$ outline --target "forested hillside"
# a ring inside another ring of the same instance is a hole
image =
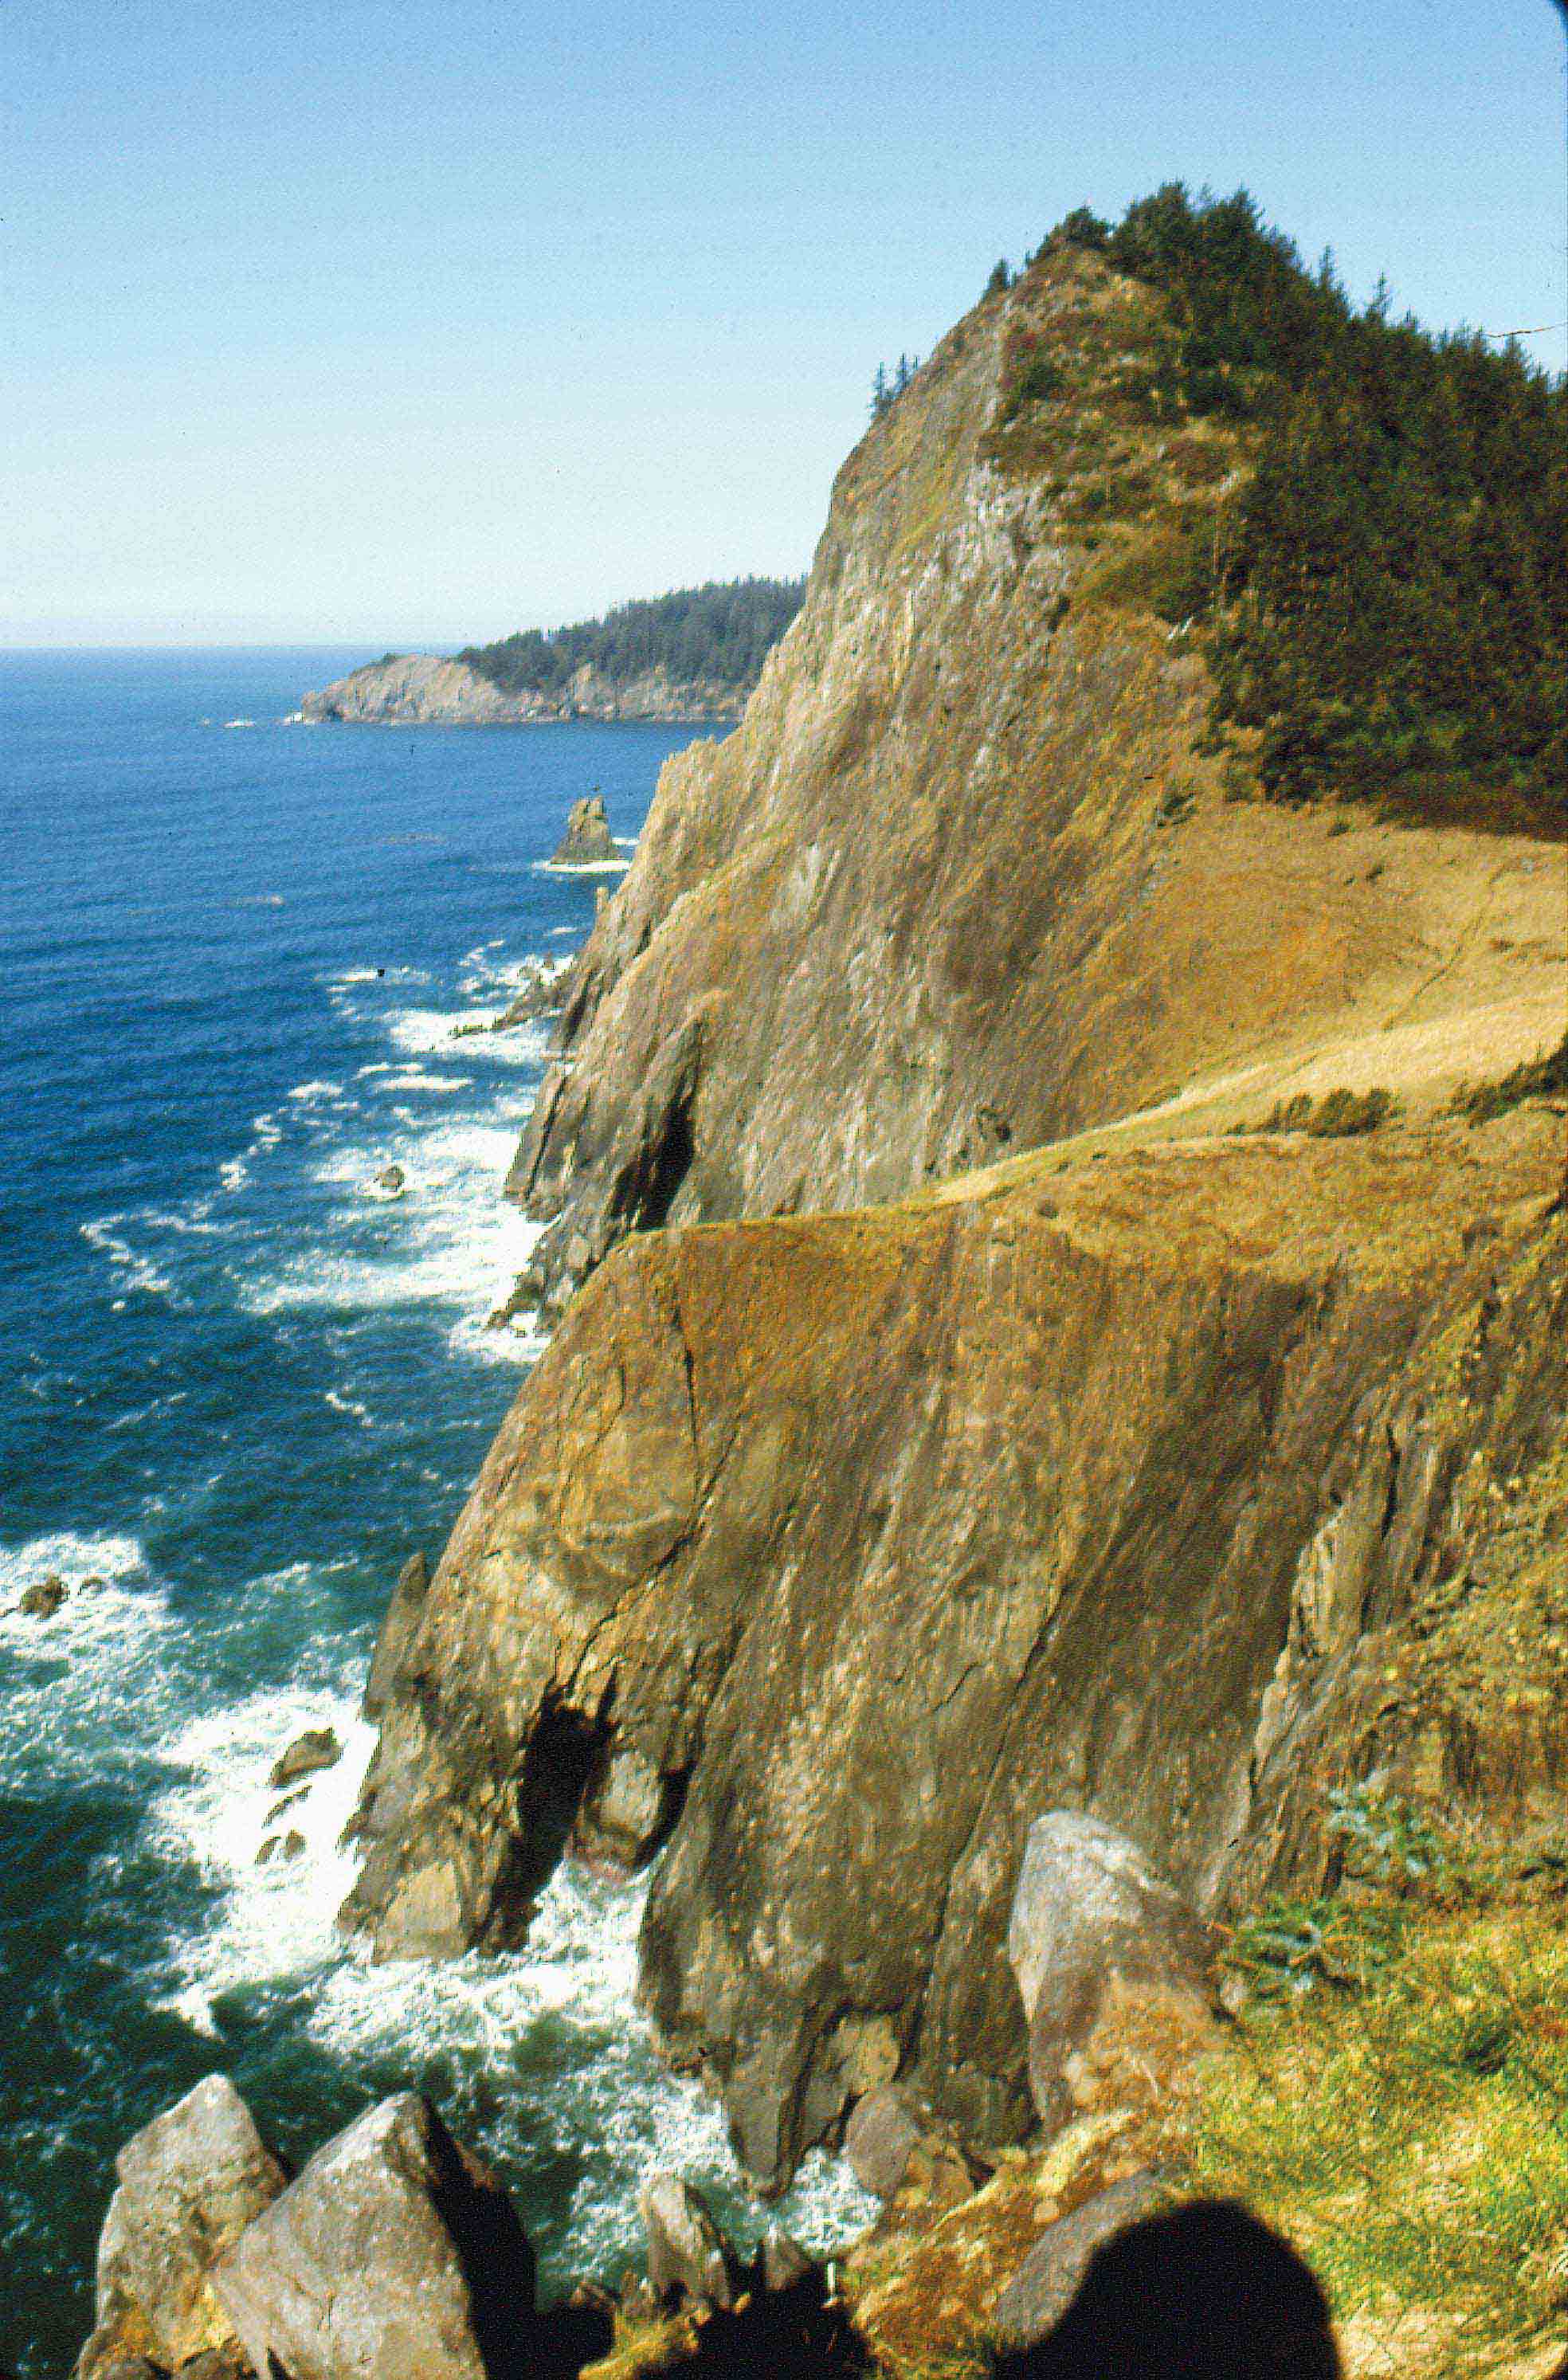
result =
[[[1288,238],[1264,225],[1248,195],[1195,200],[1175,183],[1134,204],[1114,228],[1081,209],[1049,237],[1044,253],[1077,246],[1147,285],[1163,301],[1151,345],[1095,392],[1111,424],[1222,427],[1241,468],[1209,516],[1169,537],[1156,607],[1197,634],[1214,680],[1213,729],[1245,755],[1270,796],[1371,798],[1391,814],[1561,832],[1568,824],[1568,393],[1511,346],[1467,329],[1436,334],[1392,314],[1383,290],[1362,310],[1351,306],[1329,257],[1309,272]],[[1038,335],[1021,342],[1014,359],[1010,421],[1048,440],[1050,414],[1082,407],[1072,359]]]
[[[661,668],[677,684],[710,682],[728,687],[746,687],[755,681],[767,652],[787,627],[803,601],[805,581],[748,577],[626,602],[597,619],[552,629],[522,631],[496,643],[467,649],[456,657],[507,694],[558,692],[585,663],[613,682],[628,680]]]

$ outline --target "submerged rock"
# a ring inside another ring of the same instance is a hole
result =
[[[1030,2089],[1042,2122],[1058,2128],[1072,2113],[1163,2088],[1174,2068],[1192,2062],[1212,2027],[1206,1977],[1213,1938],[1170,1885],[1157,1876],[1135,1843],[1101,1819],[1063,1810],[1039,1817],[1029,1830],[1009,1922],[1007,1949],[1028,2025]]]
[[[602,798],[596,795],[578,798],[570,808],[565,835],[553,854],[552,866],[590,866],[614,860],[620,856],[610,829]]]
[[[649,2286],[658,2300],[679,2294],[698,2304],[725,2310],[733,2307],[739,2293],[737,2260],[732,2246],[697,2191],[681,2178],[668,2171],[655,2174],[639,2192],[638,2205],[647,2236]]]
[[[246,2104],[225,2077],[214,2075],[203,2081],[128,2142],[115,2161],[118,2181],[100,2239],[97,2264],[96,2326],[78,2365],[79,2380],[103,2380],[115,2361],[145,2354],[175,2367],[196,2355],[232,2344],[235,2329],[209,2286],[210,2268],[286,2188],[286,2169],[261,2139]]]
[[[534,2266],[527,2238],[499,2181],[455,2142],[426,2100],[404,2093],[371,2109],[312,2156],[293,2183],[246,2230],[212,2274],[212,2287],[258,2374],[281,2368],[294,2380],[486,2380],[527,2370],[527,2339],[534,2316]]]
[[[290,1742],[270,1771],[269,1782],[275,1791],[289,1786],[299,1779],[335,1766],[342,1759],[342,1746],[334,1729],[330,1726],[318,1730],[307,1730]]]

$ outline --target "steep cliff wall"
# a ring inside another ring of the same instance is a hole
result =
[[[1245,433],[1198,424],[1180,434],[1138,424],[1116,394],[1127,366],[1148,359],[1160,301],[1081,250],[1044,257],[1012,291],[989,298],[943,343],[840,472],[803,610],[768,662],[737,734],[668,764],[632,870],[582,953],[565,1009],[561,1066],[546,1080],[510,1188],[551,1229],[540,1245],[529,1293],[559,1302],[626,1229],[726,1216],[848,1206],[905,1195],[925,1183],[1149,1105],[1211,1073],[1321,1045],[1335,1026],[1379,1032],[1474,931],[1482,952],[1508,929],[1484,925],[1481,888],[1539,849],[1305,820],[1253,802],[1227,801],[1219,761],[1200,748],[1207,682],[1199,660],[1148,607],[1149,593],[1180,524],[1203,518],[1248,455]],[[1514,1024],[1510,1063],[1545,1033],[1520,932],[1513,971],[1489,995],[1538,1008]],[[1043,342],[1061,394],[1015,405],[1023,341]],[[1543,911],[1531,930],[1553,953],[1561,1014],[1562,930]],[[1455,920],[1454,885],[1475,891],[1477,916]]]
[[[1568,1528],[1568,1224],[1550,1200],[1561,1177],[1560,1117],[1537,1104],[1475,1133],[1454,1123],[1340,1143],[1275,1135],[1156,1148],[1110,1160],[1028,1157],[892,1208],[649,1234],[618,1250],[580,1296],[504,1427],[444,1555],[393,1692],[361,1816],[368,1857],[348,1913],[388,1956],[513,1941],[569,1827],[584,1852],[631,1864],[667,1840],[643,1925],[643,1991],[663,2044],[723,2094],[747,2164],[775,2182],[868,2085],[896,2071],[982,2141],[1004,2138],[1023,2120],[1023,2031],[1002,1942],[1026,1826],[1045,1806],[1085,1807],[1124,1827],[1207,1908],[1320,1864],[1324,1791],[1391,1762],[1395,1778],[1519,1818],[1542,1799],[1561,1815]]]
[[[572,719],[725,722],[737,718],[746,698],[733,688],[708,682],[675,682],[661,668],[629,679],[612,679],[586,665],[577,671],[561,694],[507,694],[468,663],[413,653],[371,663],[302,698],[301,714],[307,721],[372,724],[510,725]]]

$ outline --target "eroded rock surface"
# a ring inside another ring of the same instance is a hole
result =
[[[494,2380],[526,2372],[528,2341],[534,2319],[533,2257],[501,2184],[454,2141],[426,2101],[405,2093],[371,2109],[310,2158],[295,2181],[243,2233],[212,2273],[212,2289],[259,2374],[280,2367],[293,2380]]]
[[[1043,1815],[1029,1828],[1008,1926],[1007,1948],[1028,2027],[1030,2091],[1043,2125],[1057,2130],[1074,2110],[1125,2102],[1136,2075],[1157,2089],[1162,2068],[1187,2064],[1199,2054],[1210,2026],[1208,1968],[1216,1946],[1210,1935],[1126,1837],[1099,1819],[1064,1810]],[[1125,2076],[1100,2071],[1123,2066],[1133,2070]]]
[[[1199,656],[1148,606],[1174,521],[1203,522],[1246,441],[1209,422],[1205,483],[1189,484],[1165,431],[1127,428],[1107,386],[1103,417],[1083,395],[1150,349],[1152,296],[1076,250],[1045,259],[958,324],[840,470],[802,611],[769,658],[737,734],[695,744],[667,764],[635,858],[575,965],[561,1011],[559,1065],[546,1076],[511,1175],[511,1193],[549,1227],[529,1261],[527,1302],[558,1305],[626,1232],[666,1223],[868,1205],[1149,1106],[1285,1052],[1305,1059],[1339,1027],[1360,1037],[1343,1072],[1290,1088],[1390,1083],[1389,1026],[1432,1021],[1445,1001],[1492,1002],[1489,1023],[1416,1053],[1428,1074],[1497,1041],[1498,1072],[1561,1035],[1564,991],[1562,919],[1530,844],[1476,836],[1348,829],[1228,796],[1223,770],[1201,737],[1209,692]],[[1029,334],[1070,360],[1081,395],[1024,431],[1007,423],[1016,340]]]
[[[262,2142],[244,2101],[225,2076],[206,2078],[126,2143],[115,2160],[118,2181],[101,2236],[97,2265],[96,2327],[78,2366],[80,2380],[96,2380],[118,2359],[145,2355],[171,2367],[234,2341],[236,2329],[208,2284],[212,2266],[286,2186],[286,2170]]]
[[[613,1801],[622,1851],[642,1857],[667,1840],[642,1925],[640,1989],[666,2053],[722,2094],[746,2164],[774,2182],[868,2091],[893,2079],[977,2143],[1006,2142],[1029,2125],[1027,2029],[1004,1948],[1029,1825],[1046,1809],[1082,1810],[1119,1828],[1204,1916],[1323,1866],[1326,1789],[1371,1772],[1491,1811],[1556,1811],[1564,1768],[1562,1636],[1545,1621],[1568,1500],[1560,1457],[1568,1387],[1568,1246],[1555,1116],[1525,1110],[1473,1134],[1458,1123],[1342,1143],[1265,1136],[1149,1149],[1104,1161],[1043,1154],[881,1211],[725,1224],[634,1239],[589,1282],[508,1415],[443,1558],[390,1693],[361,1813],[368,1857],[346,1913],[387,1957],[515,1943],[563,1841]]]
[[[704,682],[676,682],[661,667],[630,679],[612,680],[585,663],[558,694],[527,691],[509,695],[468,662],[427,654],[390,655],[302,698],[301,716],[308,721],[373,724],[486,726],[524,724],[577,717],[604,720],[727,721],[738,716],[745,697],[735,688]]]
[[[595,866],[619,859],[620,856],[612,834],[602,797],[597,795],[579,798],[572,804],[564,838],[553,855],[553,866]]]

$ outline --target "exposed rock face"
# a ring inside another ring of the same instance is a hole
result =
[[[620,856],[610,829],[602,796],[596,795],[580,798],[571,805],[565,835],[553,855],[552,865],[571,867],[596,866],[619,860]]]
[[[1495,942],[1488,994],[1508,1010],[1519,1057],[1562,1031],[1563,939],[1537,886],[1527,926],[1486,916],[1501,875],[1537,864],[1527,845],[1449,837],[1469,875],[1411,865],[1440,837],[1405,836],[1372,850],[1265,806],[1226,801],[1219,763],[1194,741],[1208,704],[1200,660],[1127,590],[1156,574],[1170,519],[1215,497],[1182,484],[1163,433],[1058,420],[1036,424],[1045,458],[1022,468],[1004,423],[1011,339],[1026,331],[1113,369],[1148,345],[1151,298],[1082,253],[1046,260],[961,322],[842,468],[801,612],[768,661],[737,735],[695,746],[668,762],[635,860],[578,958],[562,1013],[563,1067],[547,1076],[511,1174],[511,1192],[550,1227],[529,1266],[529,1301],[558,1304],[626,1232],[670,1223],[869,1204],[1161,1100],[1198,1075],[1316,1045],[1339,1016],[1374,1036],[1403,1016],[1430,1018]],[[1222,480],[1244,448],[1211,424],[1204,434]],[[1474,877],[1474,925],[1454,898]]]
[[[376,724],[508,725],[572,719],[688,722],[729,721],[738,717],[746,698],[735,689],[706,682],[676,683],[661,668],[629,680],[612,680],[586,665],[577,671],[561,695],[507,694],[468,663],[427,654],[396,655],[362,667],[323,689],[304,695],[300,712],[307,721]]]
[[[379,1718],[422,1611],[430,1580],[429,1560],[422,1551],[413,1554],[402,1568],[385,1615],[371,1660],[363,1702],[364,1715],[370,1718]]]
[[[920,2129],[894,2089],[884,2083],[867,2092],[857,2102],[847,2125],[844,2144],[845,2158],[861,2186],[884,2201],[895,2196],[920,2140]]]
[[[639,2192],[638,2205],[648,2241],[648,2285],[658,2299],[677,2295],[717,2309],[730,2309],[738,2294],[737,2262],[733,2250],[698,2192],[679,2176],[665,2171],[653,2176]]]
[[[273,1789],[281,1790],[296,1783],[302,1779],[335,1766],[342,1759],[342,1745],[331,1726],[317,1730],[306,1730],[287,1745],[272,1768],[268,1780]]]
[[[171,2367],[234,2340],[235,2328],[207,2284],[212,2266],[286,2186],[286,2171],[261,2140],[245,2103],[225,2076],[210,2076],[132,2138],[115,2158],[118,2181],[99,2242],[95,2330],[77,2367],[81,2380],[97,2380],[116,2360],[144,2353]]]
[[[1029,2124],[1027,2029],[1003,1948],[1029,1827],[1043,1809],[1080,1809],[1124,1831],[1200,1913],[1322,1868],[1326,1788],[1369,1774],[1520,1818],[1560,1812],[1565,1754],[1559,1531],[1568,1524],[1561,1447],[1568,1390],[1568,1220],[1550,1204],[1561,1173],[1557,1117],[1525,1109],[1476,1133],[1453,1123],[1339,1142],[1267,1136],[1151,1148],[1102,1161],[1046,1152],[882,1211],[726,1224],[633,1240],[587,1286],[509,1414],[444,1556],[391,1692],[361,1815],[369,1855],[346,1912],[387,1957],[514,1942],[566,1833],[627,1770],[647,1784],[638,1853],[669,1838],[643,1921],[641,1991],[665,2050],[723,2095],[746,2164],[771,2183],[890,2078],[978,2143],[1005,2142]]]
[[[533,2316],[533,2264],[528,2242],[501,2186],[454,2142],[426,2101],[403,2094],[370,2110],[310,2158],[294,2183],[242,2235],[212,2274],[212,2287],[259,2374],[281,2368],[293,2380],[490,2380],[527,2369],[525,2349]]]
[[[1173,1889],[1154,1875],[1135,1844],[1101,1820],[1065,1811],[1046,1814],[1029,1828],[1008,1926],[1007,1949],[1028,2026],[1030,2090],[1041,2121],[1052,2130],[1098,2103],[1100,2064],[1115,2062],[1113,2042],[1132,2051],[1136,2066],[1151,2076],[1167,2061],[1191,2062],[1210,2028],[1207,1970],[1215,1945]],[[1124,2104],[1129,2092],[1113,2082],[1113,2104]]]

